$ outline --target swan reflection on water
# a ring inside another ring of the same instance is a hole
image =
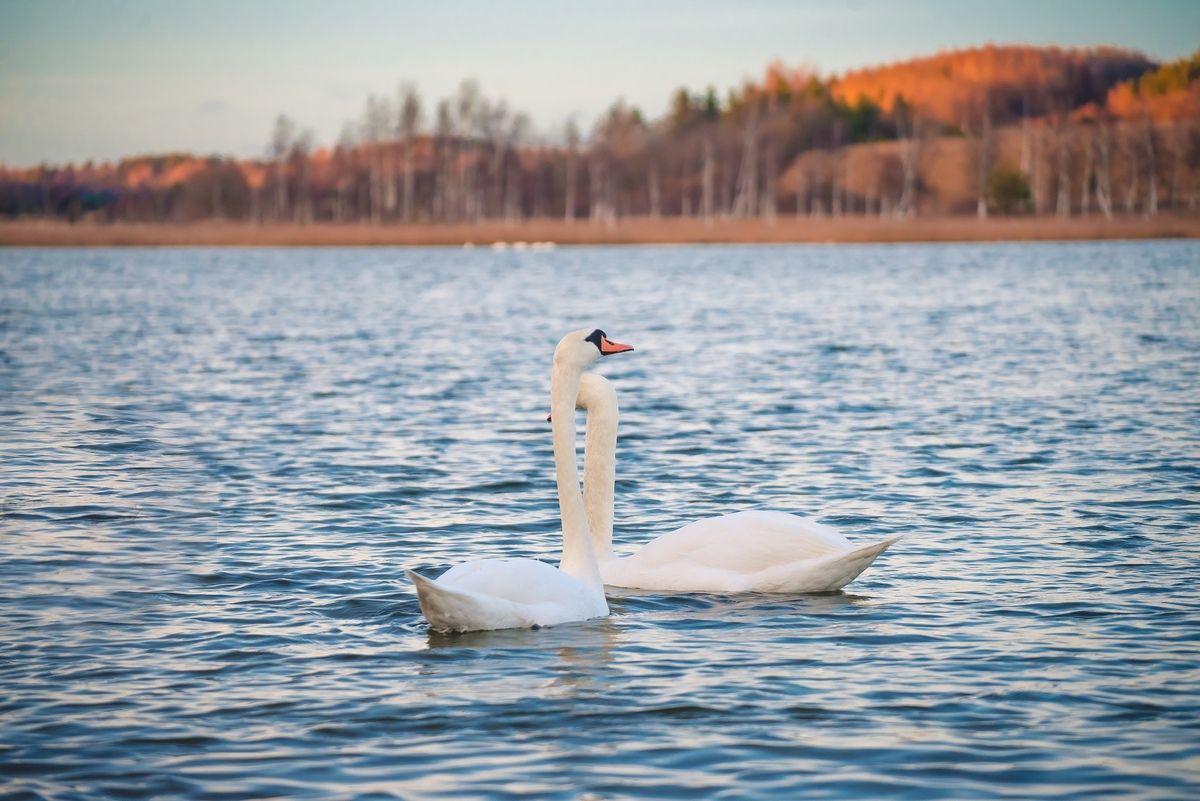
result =
[[[623,638],[623,628],[609,617],[539,629],[506,629],[448,633],[428,630],[427,649],[434,652],[481,651],[500,661],[501,669],[504,660],[508,655],[524,664],[532,654],[541,654],[548,660],[540,670],[551,678],[538,686],[555,690],[600,692],[611,678],[610,673]]]
[[[541,628],[518,628],[461,632],[443,632],[427,629],[427,649],[432,650],[465,649],[492,650],[514,650],[535,649],[548,652],[558,648],[566,648],[578,650],[607,650],[615,647],[621,632],[621,626],[610,618],[592,620]]]
[[[606,587],[611,613],[610,617],[548,627],[449,632],[426,629],[425,645],[428,650],[472,649],[479,650],[538,650],[548,653],[556,650],[582,654],[595,652],[607,658],[621,641],[631,639],[636,631],[668,620],[675,624],[682,620],[712,621],[732,624],[757,623],[783,612],[795,616],[817,616],[875,606],[879,602],[872,596],[849,593],[841,590],[803,595],[784,595],[765,593],[717,595],[704,595]]]

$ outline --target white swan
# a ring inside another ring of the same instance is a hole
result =
[[[475,560],[455,565],[433,581],[410,570],[406,572],[416,587],[421,610],[433,629],[443,631],[466,631],[545,626],[606,616],[609,612],[591,544],[576,465],[574,407],[583,371],[602,355],[632,350],[630,346],[610,342],[602,331],[585,329],[569,334],[558,343],[554,353],[550,408],[554,409],[553,436],[557,486],[563,531],[563,554],[559,568],[538,560],[523,558]]]
[[[615,454],[619,416],[616,394],[609,382],[599,375],[586,374],[581,380],[576,407],[587,411],[584,480],[584,501],[591,537],[604,583],[612,586],[656,590],[735,593],[742,592],[803,593],[836,590],[851,582],[899,537],[858,548],[834,528],[795,515],[771,511],[744,511],[698,521],[651,540],[630,556],[618,557],[612,549]],[[553,423],[557,424],[557,412],[552,412]]]

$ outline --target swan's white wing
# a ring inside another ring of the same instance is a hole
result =
[[[529,559],[493,559],[467,562],[452,567],[436,580],[429,580],[409,570],[408,574],[416,587],[422,611],[432,627],[444,631],[461,631],[548,626],[607,615],[608,608],[601,594],[590,591],[585,585],[545,562]]]
[[[835,529],[795,515],[768,511],[745,511],[718,517],[700,520],[657,538],[648,543],[635,555],[639,562],[647,566],[702,564],[741,574],[754,573],[774,565],[822,557],[849,549],[853,545]]]
[[[773,511],[747,511],[698,521],[652,540],[633,555],[600,564],[604,582],[617,586],[686,591],[737,592],[753,591],[776,592],[810,592],[839,588],[863,571],[892,541],[858,549],[835,529],[808,518]]]
[[[523,558],[473,560],[455,565],[436,579],[439,585],[516,603],[530,605],[572,598],[587,591],[583,584],[554,566],[539,560]]]

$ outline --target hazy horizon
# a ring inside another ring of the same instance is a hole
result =
[[[761,0],[733,8],[711,2],[642,4],[616,3],[490,5],[470,1],[434,8],[363,1],[346,10],[317,3],[262,2],[244,8],[226,0],[208,4],[190,0],[163,6],[142,2],[6,4],[0,13],[0,162],[13,166],[117,159],[123,156],[180,151],[250,157],[263,155],[273,117],[284,112],[314,132],[320,146],[334,142],[345,121],[357,120],[369,93],[391,95],[401,80],[418,85],[428,111],[464,79],[475,78],[488,96],[505,99],[512,108],[529,112],[539,135],[551,133],[573,115],[584,128],[618,97],[658,117],[676,88],[715,86],[722,94],[777,59],[794,66],[809,65],[824,74],[991,42],[1081,46],[1110,45],[1138,50],[1162,62],[1196,50],[1200,4],[1165,0],[1152,3],[1106,2],[1017,3],[973,8],[931,0],[902,7],[868,0],[843,7]]]

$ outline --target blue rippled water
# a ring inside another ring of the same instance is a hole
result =
[[[1193,243],[949,246],[613,248],[523,252],[428,250],[0,250],[0,785],[4,799],[274,798],[534,799],[1200,798],[1200,247]],[[813,514],[862,541],[906,535],[846,592],[814,596],[696,596],[612,591],[610,619],[544,630],[445,636],[428,632],[402,567],[437,572],[462,558],[516,554],[556,560],[559,542],[547,413],[550,351],[565,331],[595,325],[638,351],[601,364],[622,399],[616,539],[632,545],[696,518],[751,507]]]

